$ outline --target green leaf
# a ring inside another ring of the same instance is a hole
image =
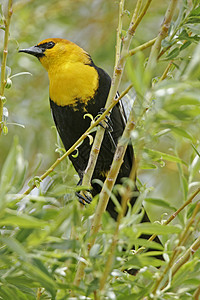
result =
[[[12,78],[23,75],[31,75],[31,76],[33,75],[29,72],[20,72],[16,74],[15,74],[9,77]]]
[[[194,145],[192,143],[192,146],[197,155],[200,157],[200,153]]]
[[[36,281],[42,286],[48,290],[51,294],[53,298],[54,299],[55,299],[56,291],[58,287],[56,281],[50,276],[42,271],[39,267],[34,265],[30,263],[25,262],[22,267],[24,268],[29,275],[31,277]]]
[[[11,237],[2,237],[4,236],[0,237],[0,239],[3,243],[7,245],[12,252],[16,252],[17,254],[23,258],[23,260],[27,260],[27,254],[24,248],[15,238]]]
[[[99,244],[94,244],[90,250],[89,256],[93,258],[95,258],[99,255],[99,251],[101,247],[101,245]]]
[[[180,51],[180,48],[176,47],[178,48],[173,49],[167,56],[166,58],[170,60],[175,58],[179,55]]]
[[[71,250],[75,251],[75,249],[80,249],[81,247],[80,242],[76,240],[64,240],[66,241],[61,240],[60,242],[56,243],[51,243],[51,248],[54,249],[59,249],[66,250],[73,249]]]
[[[188,15],[191,16],[200,16],[200,6],[198,6],[198,7],[191,11],[192,12]]]
[[[184,30],[186,29],[182,30],[178,37],[179,40],[186,40],[190,37],[189,36],[186,30]]]
[[[0,192],[11,193],[15,193],[19,191],[22,187],[24,183],[26,173],[28,164],[26,160],[24,160],[23,154],[23,150],[19,144],[18,146],[18,140],[19,139],[15,138],[10,151],[3,166],[1,174],[0,183]],[[1,200],[0,201],[3,199],[0,196]]]
[[[159,250],[163,250],[163,246],[160,244],[154,241],[149,241],[145,239],[139,238],[134,238],[132,230],[130,231],[123,230],[122,233],[122,235],[124,235],[128,237],[129,237],[129,244],[130,242],[132,246],[133,245],[137,247],[141,247],[143,246],[147,248],[150,248]]]
[[[187,48],[187,47],[191,45],[191,41],[189,41],[185,42],[180,48],[180,51],[182,51]]]
[[[194,158],[191,163],[189,167],[189,182],[192,182],[193,178],[199,173],[200,167],[200,159],[199,152]]]
[[[17,148],[18,140],[19,139],[15,138],[10,151],[2,168],[0,182],[0,191],[1,189],[7,191],[8,191],[9,185],[13,177],[15,166],[16,157],[17,153]]]
[[[156,165],[148,163],[142,163],[142,166],[141,164],[140,169],[145,169],[143,170],[148,169],[157,169],[158,167]]]
[[[42,220],[36,218],[25,214],[20,214],[20,212],[18,216],[16,211],[14,214],[14,215],[7,214],[7,215],[0,219],[0,226],[18,226],[24,228],[41,228],[50,224],[49,223]]]
[[[181,228],[177,227],[178,226],[166,225],[168,226],[158,224],[142,223],[141,224],[137,224],[133,226],[133,231],[136,232],[138,233],[136,234],[143,234],[141,233],[147,234],[151,234],[164,235],[168,234],[179,233],[181,232]]]
[[[178,135],[186,138],[192,141],[194,141],[194,138],[189,134],[191,133],[189,133],[182,128],[180,127],[175,126],[170,124],[167,124],[163,127],[167,128],[171,128],[169,129],[174,132],[174,133]],[[182,163],[186,163],[184,162],[182,161]]]
[[[143,149],[145,153],[149,155],[154,161],[164,160],[171,161],[173,162],[187,164],[184,161],[176,156],[171,155],[158,151],[147,148],[145,148]]]
[[[183,186],[184,199],[187,200],[188,190],[188,182],[185,176],[183,175],[181,176],[182,188]]]
[[[153,205],[159,206],[162,207],[176,211],[177,209],[169,203],[166,201],[162,199],[156,198],[148,198],[144,199],[144,201]]]
[[[17,297],[16,292],[12,286],[8,287],[10,286],[6,286],[5,284],[1,286],[0,289],[0,295],[2,298],[0,299],[5,300],[3,299],[10,300],[14,300],[12,299],[21,300],[19,299],[21,298]]]
[[[86,291],[86,296],[88,296],[95,291],[98,290],[99,286],[99,280],[98,278],[94,278],[94,280],[92,280],[88,286],[87,293]]]
[[[151,256],[146,256],[143,254],[141,255],[133,255],[128,261],[123,264],[123,268],[126,269],[136,268],[137,269],[141,268],[145,266],[153,266],[157,267],[165,263],[158,259],[150,257]]]
[[[195,16],[197,17],[194,16],[192,16],[188,18],[187,24],[188,24],[191,23],[189,24],[196,23],[200,23],[200,16]]]

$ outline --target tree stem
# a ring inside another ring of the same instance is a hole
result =
[[[111,192],[118,174],[127,145],[123,145],[123,146],[119,143],[116,150],[111,168],[107,177],[104,183],[99,199],[92,226],[90,235],[91,239],[88,249],[89,251],[95,242],[95,237],[100,227],[101,219],[102,215],[106,208],[109,198]],[[128,54],[131,41],[134,34],[135,30],[141,21],[145,14],[152,0],[148,0],[142,11],[138,17],[139,9],[142,1],[138,0],[128,29],[127,34],[123,41],[123,45],[120,58],[116,63],[113,76],[110,90],[106,104],[105,108],[109,107],[115,99],[122,77],[126,59],[127,54]],[[105,130],[101,127],[97,132],[95,138],[92,148],[85,174],[84,175],[82,184],[88,186],[90,185],[91,180],[98,157],[98,153],[102,143],[104,135]],[[78,286],[82,277],[84,273],[85,264],[80,261],[78,265],[77,272],[74,281],[74,285]],[[127,124],[123,134],[127,135],[128,128],[132,126],[132,120],[130,115],[129,119],[131,120]],[[117,45],[116,49],[119,49],[119,46]]]
[[[178,0],[171,0],[170,2],[164,18],[164,20],[159,33],[155,42],[151,50],[151,51],[147,65],[147,70],[150,71],[156,66],[156,63],[161,46],[161,43],[163,39],[167,36],[171,21],[175,11],[176,6],[178,2]]]
[[[4,91],[6,83],[5,77],[6,71],[6,65],[8,50],[8,49],[9,29],[11,17],[13,12],[12,9],[12,0],[8,0],[8,4],[7,9],[6,16],[4,20],[5,31],[4,36],[3,56],[2,60],[1,69],[1,77],[0,96],[0,136],[3,128],[2,120],[3,122],[3,103]]]

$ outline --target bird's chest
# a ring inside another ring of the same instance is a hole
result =
[[[86,105],[89,100],[93,98],[95,94],[98,87],[98,74],[96,70],[92,67],[88,65],[85,65],[81,63],[67,63],[58,68],[53,68],[48,71],[50,87],[49,85],[50,97],[53,102],[60,106],[64,106],[73,105],[77,103],[78,101],[85,105]]]

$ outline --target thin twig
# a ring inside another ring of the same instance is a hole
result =
[[[200,194],[200,186],[189,198],[182,206],[167,219],[163,224],[164,226],[168,225],[171,221],[175,219],[175,218],[185,207],[189,205],[196,196],[199,192]],[[141,253],[146,248],[144,247],[140,247],[135,253],[134,251],[134,255]],[[148,241],[152,241],[156,238],[157,234],[153,234],[148,240]]]
[[[194,298],[192,299],[196,300],[199,300],[200,298],[200,284],[199,286],[196,290],[193,296]]]
[[[174,14],[175,10],[178,0],[171,0],[165,15],[163,24],[162,25],[159,33],[157,37],[156,41],[153,46],[151,50],[151,51],[147,65],[147,70],[152,70],[156,64],[155,64],[157,60],[159,52],[161,47],[161,43],[163,39],[167,36],[171,21]]]
[[[138,17],[138,11],[141,5],[140,1],[137,2],[135,13],[133,16],[133,21],[132,19],[131,25],[129,29],[129,34],[133,36],[135,32],[136,29],[142,20],[148,9],[152,1],[153,0],[147,0],[147,2],[143,8],[141,12]]]
[[[127,185],[122,197],[121,208],[117,218],[117,221],[115,231],[113,236],[112,241],[109,252],[109,255],[106,264],[105,269],[100,281],[100,291],[103,291],[104,289],[105,284],[107,280],[107,278],[111,270],[112,264],[114,260],[115,255],[115,251],[118,239],[119,231],[120,224],[122,219],[125,214],[127,209],[127,205],[130,200],[131,196],[132,189],[131,189],[130,185]],[[133,156],[133,163],[129,178],[130,182],[134,182],[136,174],[136,163]]]
[[[39,288],[37,290],[37,296],[36,300],[40,300],[40,299],[42,295],[42,290],[43,289]]]
[[[116,66],[120,58],[121,49],[122,41],[122,19],[124,12],[124,0],[121,0],[119,4],[119,14],[118,21],[119,19],[118,23],[117,34],[116,51],[115,62],[115,64]]]
[[[127,57],[129,56],[133,56],[135,54],[140,51],[142,51],[151,46],[155,43],[156,39],[155,37],[154,39],[150,40],[147,42],[129,51]]]
[[[120,97],[113,102],[98,119],[91,124],[91,125],[85,132],[72,146],[64,155],[60,157],[50,166],[48,170],[39,177],[38,180],[40,182],[46,178],[61,162],[62,161],[73,152],[84,139],[87,138],[88,135],[92,129],[98,125],[101,121],[105,119],[105,116],[109,114],[110,110],[116,105],[121,98],[125,96],[132,87],[134,85],[130,84],[121,94]],[[18,197],[19,200],[23,198],[31,192],[36,186],[36,184],[33,184],[31,187],[26,190],[23,194]]]
[[[127,54],[128,54],[131,41],[135,30],[141,21],[147,10],[151,2],[150,0],[146,2],[148,3],[144,7],[138,18],[139,19],[137,22],[138,8],[140,5],[140,0],[138,0],[136,6],[127,34],[123,41],[123,45],[120,59],[115,67],[110,90],[107,101],[105,107],[106,109],[114,100],[120,84],[124,68]],[[112,165],[109,174],[106,179],[100,195],[98,204],[93,221],[90,237],[92,237],[88,248],[90,250],[95,241],[95,237],[100,227],[101,219],[102,215],[106,208],[110,193],[114,184],[121,165],[122,161],[121,159],[117,160],[114,164],[115,159],[118,159],[118,157],[122,158],[126,150],[126,146],[117,147],[117,149],[113,160],[114,166]],[[87,186],[90,185],[91,180],[98,157],[98,153],[102,143],[105,129],[101,127],[99,131],[96,134],[95,138],[86,170],[86,172],[83,178],[83,184]],[[80,260],[77,270],[74,281],[74,285],[78,286],[83,276],[84,272],[85,264]],[[128,122],[123,134],[127,134],[129,126],[134,125]],[[113,174],[112,173],[114,169],[117,173]],[[108,179],[113,178],[113,183]]]
[[[144,7],[140,15],[138,16],[140,6],[142,1],[138,0],[134,11],[133,16],[128,29],[127,34],[123,41],[123,45],[120,59],[116,63],[114,68],[114,72],[111,86],[107,101],[105,107],[106,109],[114,100],[116,95],[120,84],[127,55],[128,55],[130,45],[133,35],[133,30],[135,33],[135,30],[141,21],[147,10],[149,6],[151,1],[147,1],[147,3]],[[85,186],[89,186],[90,184],[100,149],[103,139],[105,130],[102,126],[96,134],[94,142],[91,150],[89,159],[87,167],[84,174],[82,184]],[[115,46],[118,51],[122,42],[118,38],[117,40],[120,45]],[[120,20],[121,18],[121,14],[119,14]],[[137,15],[139,19],[137,22]]]
[[[101,217],[106,208],[107,204],[109,200],[112,189],[114,185],[119,172],[121,166],[123,162],[123,158],[125,154],[127,146],[127,144],[124,144],[124,141],[128,141],[130,136],[130,132],[132,131],[135,126],[132,113],[131,113],[125,129],[121,138],[118,143],[117,147],[112,164],[101,191],[99,195],[99,200],[95,213],[93,221],[91,228],[91,237],[89,247],[89,249],[94,245],[95,241],[96,235],[101,225]]]
[[[8,49],[9,29],[11,17],[13,12],[12,9],[12,0],[9,0],[8,3],[6,16],[4,20],[5,31],[4,36],[4,45],[2,62],[1,67],[1,78],[0,97],[0,136],[2,131],[3,125],[2,127],[3,115],[3,103],[4,91],[6,83],[5,77],[6,71],[6,65],[8,50]]]
[[[99,198],[98,206],[97,206],[93,220],[94,220],[93,223],[90,234],[90,238],[92,238],[93,239],[88,246],[88,252],[94,244],[95,240],[94,236],[98,230],[101,227],[97,225],[99,224],[94,223],[97,221],[101,222],[101,216],[104,210],[105,210],[105,205],[102,211],[101,207],[100,209],[99,206],[101,206],[104,201],[103,202],[101,198]],[[79,262],[76,274],[74,281],[74,285],[79,285],[80,281],[82,278],[84,274],[85,263],[83,261],[79,261]],[[132,83],[121,95],[120,97],[122,97],[129,91],[132,86]],[[119,101],[119,98],[116,100]],[[107,177],[108,178],[109,174]],[[97,231],[96,230],[97,228]]]
[[[196,216],[200,209],[200,204],[199,202],[196,206],[191,218],[187,225],[182,233],[178,243],[173,252],[168,263],[160,276],[156,281],[152,292],[155,296],[156,294],[158,289],[165,276],[169,270],[172,266],[177,256],[180,251],[180,247],[184,244],[185,240],[185,236],[186,236],[190,228],[194,221]],[[177,270],[177,265],[176,263],[173,272],[172,270],[172,275],[174,275]],[[181,259],[181,265],[184,263]],[[165,283],[164,287],[166,285]]]
[[[173,61],[170,61],[167,66],[163,73],[158,82],[160,82],[164,80],[167,76],[170,69],[173,63]]]

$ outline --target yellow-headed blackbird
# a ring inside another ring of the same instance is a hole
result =
[[[89,54],[77,45],[67,40],[58,38],[44,40],[37,45],[20,51],[36,56],[47,71],[49,78],[50,105],[55,123],[60,136],[66,150],[68,150],[87,129],[90,125],[90,118],[84,118],[84,114],[88,113],[95,117],[105,105],[111,85],[111,78],[104,70],[96,66]],[[104,182],[106,175],[110,168],[114,156],[115,146],[125,127],[126,119],[122,103],[119,102],[113,109],[110,116],[112,127],[112,132],[106,132],[103,141],[93,176],[93,179],[99,179]],[[69,157],[81,179],[88,162],[91,146],[87,137],[78,149],[78,156],[74,157],[71,153]],[[132,146],[129,145],[125,154],[124,161],[117,179],[116,183],[121,183],[121,177],[128,177],[132,166],[134,156]],[[111,216],[116,219],[117,213],[113,203],[110,199],[107,209]],[[102,188],[96,183],[92,183],[92,194],[93,196],[99,193]],[[136,198],[133,198],[130,204],[134,204]]]
[[[36,56],[47,71],[49,78],[50,105],[55,123],[59,134],[66,150],[68,150],[88,128],[91,122],[90,118],[84,118],[84,114],[88,113],[96,117],[105,105],[111,85],[111,78],[104,70],[96,66],[89,54],[77,45],[65,39],[54,38],[44,40],[37,45],[20,51]],[[112,131],[106,131],[104,137],[93,176],[93,179],[98,179],[104,181],[109,170],[114,156],[115,146],[122,134],[126,124],[126,117],[122,103],[120,101],[112,110],[110,116],[110,120],[112,124]],[[81,179],[88,162],[91,146],[87,137],[82,144],[78,147],[78,156],[74,157],[72,153],[69,157],[73,164]],[[120,171],[118,175],[116,183],[122,183],[121,178],[129,176],[133,164],[134,156],[132,146],[128,145]],[[113,201],[109,200],[107,210],[114,219],[118,216]],[[92,182],[92,195],[94,196],[100,192],[101,188],[97,183]],[[145,212],[142,222],[150,220]],[[130,201],[131,206],[135,203],[136,197],[132,197]],[[148,239],[149,235],[142,234],[142,238]],[[135,274],[136,270],[132,269],[128,273]],[[156,237],[155,241],[160,243],[159,239]],[[155,257],[162,259],[159,255]],[[121,197],[118,197],[119,202]]]

